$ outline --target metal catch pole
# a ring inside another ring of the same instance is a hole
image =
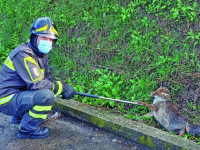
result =
[[[143,105],[136,102],[133,102],[122,100],[110,98],[100,96],[94,95],[83,93],[75,92],[75,95],[80,95],[81,96],[95,98],[107,100],[114,101],[118,102],[131,104],[138,105]]]

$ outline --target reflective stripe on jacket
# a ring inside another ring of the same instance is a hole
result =
[[[1,98],[0,99],[0,105],[2,105],[10,101],[15,94],[12,94],[5,97]]]

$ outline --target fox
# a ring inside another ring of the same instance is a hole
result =
[[[147,107],[151,110],[150,114],[168,131],[172,131],[182,137],[185,132],[191,134],[191,135],[200,136],[200,125],[190,125],[187,119],[183,116],[175,105],[171,104],[171,98],[169,89],[165,87],[160,87],[155,91],[150,93],[150,95],[154,97],[153,104],[149,104],[141,101],[138,101],[138,103],[143,105]]]

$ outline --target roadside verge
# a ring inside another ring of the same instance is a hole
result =
[[[62,99],[56,98],[56,101],[54,105],[54,109],[57,110],[61,111],[63,114],[71,116],[100,128],[111,132],[133,141],[144,146],[149,149],[168,150],[180,150],[178,149],[185,150],[183,149],[192,150],[199,150],[200,146],[196,143],[178,136],[177,135],[173,135],[169,133],[143,124],[112,113],[98,109],[89,105],[78,102],[73,100],[69,100],[67,101]]]

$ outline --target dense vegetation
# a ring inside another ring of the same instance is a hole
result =
[[[200,2],[196,0],[136,0],[134,1],[126,0],[45,0],[41,1],[37,0],[32,1],[22,0],[0,0],[0,11],[1,15],[0,30],[0,66],[11,50],[29,38],[29,30],[32,23],[39,17],[44,16],[48,16],[56,22],[60,34],[60,38],[49,57],[51,66],[52,76],[65,81],[74,86],[76,91],[94,94],[107,97],[132,101],[142,100],[151,103],[150,93],[162,85],[169,87],[172,97],[173,102],[178,105],[181,111],[194,123],[200,119],[197,115],[194,97],[198,90],[199,71],[200,29],[199,10]],[[150,110],[142,106],[138,106],[116,103],[109,101],[86,98],[76,96],[75,98],[80,101],[97,106],[103,106],[113,111],[117,111],[127,117],[141,121],[154,126],[158,126],[152,118],[147,118],[141,117]],[[184,136],[199,142],[199,139],[186,134]]]

